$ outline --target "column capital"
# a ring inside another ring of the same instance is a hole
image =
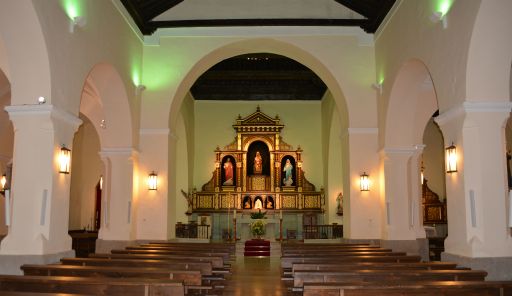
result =
[[[442,126],[447,123],[468,113],[510,113],[512,109],[512,102],[508,101],[489,101],[481,102],[467,101],[460,104],[452,107],[441,114],[435,118],[435,122],[439,125]]]
[[[101,157],[116,156],[125,156],[129,157],[138,155],[139,151],[137,149],[130,147],[104,147],[99,153]]]
[[[38,104],[36,105],[16,105],[6,106],[5,109],[8,113],[10,118],[15,123],[16,119],[28,116],[42,116],[49,115],[50,118],[55,119],[68,124],[72,126],[75,130],[82,124],[82,120],[73,114],[72,114],[53,105]]]

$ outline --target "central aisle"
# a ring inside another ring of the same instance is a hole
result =
[[[255,257],[243,257],[237,256],[236,260],[233,264],[231,277],[227,282],[224,291],[224,295],[249,296],[285,296],[287,291],[281,280],[282,275],[279,257],[265,257],[261,258]]]

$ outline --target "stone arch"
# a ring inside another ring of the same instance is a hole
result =
[[[293,59],[309,68],[322,79],[335,99],[337,108],[340,112],[343,127],[348,127],[349,117],[347,104],[344,98],[341,86],[327,66],[311,53],[292,44],[269,38],[255,38],[255,39],[233,42],[210,52],[198,61],[185,76],[176,91],[171,103],[169,115],[169,126],[171,133],[175,130],[177,114],[187,93],[195,81],[207,70],[219,62],[232,57],[245,54],[264,52],[281,55]]]
[[[89,118],[95,127],[100,138],[102,148],[129,148],[133,147],[133,123],[125,85],[118,72],[112,65],[105,63],[99,63],[94,66],[86,77],[83,88],[80,105],[80,112]]]
[[[390,95],[386,118],[385,131],[385,147],[404,148],[412,148],[414,145],[422,143],[422,137],[424,129],[429,119],[438,108],[437,98],[432,79],[430,74],[425,64],[421,61],[417,59],[411,59],[404,64],[399,71],[393,83]]]
[[[409,59],[400,69],[392,84],[386,118],[384,136],[383,162],[385,189],[383,194],[386,204],[385,216],[388,222],[384,232],[386,239],[413,239],[425,237],[425,233],[422,224],[420,178],[420,159],[423,147],[423,136],[425,128],[434,113],[438,108],[437,98],[432,79],[427,67],[420,59]],[[404,184],[404,186],[393,186],[393,184]]]
[[[509,31],[512,26],[512,19],[506,15],[512,10],[512,2],[508,1],[482,1],[477,15],[471,36],[467,61],[466,84],[466,101],[509,101],[511,96],[510,91],[510,82],[511,76],[510,66],[512,62],[512,36]]]
[[[51,75],[48,51],[46,43],[38,17],[31,1],[14,1],[3,4],[3,8],[0,12],[0,46],[3,41],[4,50],[0,49],[0,66],[11,83],[12,87],[11,92],[13,105],[32,104],[36,104],[39,96],[45,97],[47,102],[51,102],[52,93],[51,90]],[[23,19],[23,26],[13,26],[12,24],[19,22],[20,15]]]

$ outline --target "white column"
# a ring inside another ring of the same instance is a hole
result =
[[[168,229],[167,217],[168,213],[168,176],[167,172],[168,162],[168,141],[169,129],[140,129],[140,136],[139,175],[138,189],[139,195],[139,200],[137,203],[137,239],[153,239],[166,240]],[[158,186],[157,190],[148,190],[147,181],[148,176],[153,170],[158,176]],[[181,192],[178,198],[181,198]]]
[[[134,173],[134,167],[137,163],[137,152],[132,148],[103,148],[100,155],[104,163],[104,189],[102,193],[102,223],[99,232],[99,239],[107,241],[125,241],[134,239],[135,233],[133,227],[134,215],[136,211],[136,205],[133,204],[134,189],[133,185]]]
[[[415,147],[395,148],[386,148],[381,152],[382,162],[384,166],[384,192],[382,197],[384,201],[383,208],[383,218],[382,238],[388,240],[414,240],[418,237],[426,237],[422,231],[418,220],[420,199],[418,157],[422,150],[420,145]]]
[[[378,151],[378,130],[375,128],[348,128],[347,137],[342,137],[342,142],[349,141],[346,145],[349,149],[348,154],[344,151],[343,160],[344,173],[350,177],[344,179],[344,199],[345,199],[343,220],[344,230],[344,237],[354,239],[373,239],[380,238],[381,218],[379,197],[380,193],[379,158]],[[369,175],[370,183],[370,191],[360,191],[360,176],[364,171]]]
[[[507,227],[507,212],[506,201],[508,193],[507,189],[505,143],[504,127],[512,106],[510,102],[466,102],[461,105],[441,114],[436,120],[442,129],[446,145],[455,144],[457,148],[458,160],[458,172],[446,174],[448,218],[448,237],[445,243],[445,252],[456,255],[471,257],[512,257],[512,238]]]
[[[70,175],[59,173],[58,160],[61,146],[64,145],[68,148],[72,149],[73,136],[82,120],[51,105],[24,105],[5,107],[15,128],[15,135],[13,159],[13,169],[11,189],[12,213],[8,236],[1,243],[0,254],[7,255],[20,255],[35,254],[40,255],[66,252],[71,250],[71,239],[68,234]]]

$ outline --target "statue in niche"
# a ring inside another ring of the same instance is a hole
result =
[[[273,201],[272,197],[268,196],[266,202],[266,208],[268,209],[272,209],[274,208]]]
[[[337,197],[336,199],[337,209],[337,215],[343,215],[343,194],[340,192]]]
[[[260,209],[261,211],[262,207],[262,203],[261,199],[256,199],[255,202],[255,207],[253,208],[258,209]]]
[[[225,180],[222,185],[226,185],[230,186],[234,184],[233,179],[233,165],[230,160],[229,156],[223,166],[225,175]]]
[[[256,175],[261,175],[262,173],[262,158],[259,151],[256,151],[256,155],[254,161],[253,170],[253,174]]]
[[[293,182],[292,173],[293,169],[293,165],[291,164],[290,159],[287,159],[285,165],[283,169],[284,174],[285,172],[285,176],[283,179],[283,184],[286,186],[292,186]]]
[[[244,198],[243,207],[245,209],[251,209],[251,200],[249,196],[247,196]]]

